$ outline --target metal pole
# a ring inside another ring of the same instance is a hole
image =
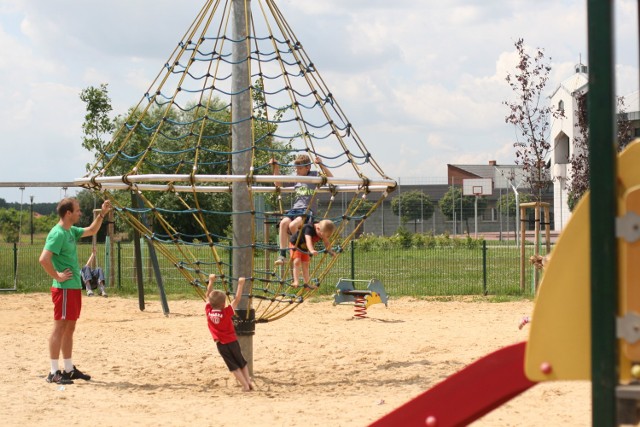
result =
[[[145,306],[144,286],[143,277],[143,271],[142,252],[140,242],[141,235],[138,229],[134,228],[134,264],[135,274],[138,292],[139,311],[145,311]],[[136,193],[131,192],[132,206],[135,209],[139,208],[139,199]],[[138,214],[139,217],[142,214]]]
[[[30,233],[31,238],[30,240],[32,246],[33,244],[33,238],[34,232],[33,217],[34,213],[33,212],[33,205],[34,197],[32,194],[30,197],[30,203],[31,201],[30,208]]]
[[[233,26],[232,31],[234,40],[232,54],[231,110],[232,114],[232,175],[249,175],[252,156],[251,148],[253,144],[252,131],[252,113],[251,82],[249,62],[249,18],[251,9],[250,0],[232,0]],[[229,287],[235,288],[232,280],[241,277],[251,278],[252,274],[252,219],[249,187],[246,182],[233,182],[232,187],[232,205],[234,214],[232,219],[233,241],[233,272]],[[253,375],[253,335],[255,331],[254,316],[250,300],[247,296],[243,296],[238,306],[238,317],[244,321],[238,333],[238,339],[244,356],[248,363],[249,373]],[[248,280],[246,286],[252,286],[252,282]]]
[[[453,216],[452,214],[453,226],[453,236],[455,237],[457,234],[457,224],[456,220],[455,203],[455,177],[452,177],[451,187],[452,199],[452,208]]]
[[[617,349],[616,320],[618,293],[617,251],[615,225],[617,201],[616,170],[616,133],[614,69],[614,29],[613,2],[606,0],[588,0],[588,39],[589,73],[588,111],[589,123],[590,203],[591,275],[591,320],[592,426],[616,426]]]
[[[464,233],[464,231],[462,227],[462,220],[464,217],[464,215],[462,213],[462,199],[465,197],[463,196],[464,190],[463,191],[464,185],[463,183],[463,189],[462,187],[460,190],[460,234]]]
[[[516,213],[516,215],[515,221],[516,225],[515,236],[516,234],[516,243],[517,245],[519,243],[518,238],[519,240],[520,230],[522,227],[520,216],[519,201],[519,193],[518,193],[516,188],[514,187]],[[524,240],[524,233],[522,236],[523,242]]]
[[[498,204],[497,208],[497,212],[499,219],[499,241],[502,241],[502,234],[503,230],[502,225],[502,210],[500,206]],[[502,190],[500,187],[499,192],[499,201],[504,202],[502,199]]]
[[[478,234],[478,220],[477,211],[478,195],[475,196],[474,205],[474,219],[475,217],[474,226],[475,237],[477,240]]]

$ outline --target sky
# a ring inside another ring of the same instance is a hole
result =
[[[502,102],[515,100],[504,78],[514,72],[517,58],[514,43],[521,37],[531,49],[542,48],[553,69],[547,88],[550,93],[571,74],[579,60],[588,65],[586,1],[562,0],[488,0],[480,2],[469,0],[414,1],[403,0],[280,0],[277,4],[337,101],[384,172],[402,183],[421,182],[446,183],[446,164],[487,164],[491,159],[501,164],[514,164],[516,135],[512,126],[505,123],[507,108]],[[67,182],[83,176],[92,155],[81,146],[85,106],[79,96],[82,89],[107,83],[115,115],[137,104],[201,8],[204,0],[113,0],[106,2],[79,0],[1,0],[0,11],[0,182]],[[623,96],[639,89],[637,1],[615,1],[616,75],[617,94]],[[55,202],[65,195],[75,195],[76,188],[0,188],[0,197],[9,202]]]

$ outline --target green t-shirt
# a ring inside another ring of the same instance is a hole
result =
[[[56,271],[61,272],[67,269],[71,270],[73,274],[72,278],[60,284],[57,280],[53,280],[52,286],[56,288],[69,289],[82,289],[82,284],[78,260],[76,243],[82,236],[84,229],[79,227],[72,226],[69,230],[64,229],[60,224],[56,224],[49,233],[46,240],[44,248],[54,254],[52,257],[52,263]]]

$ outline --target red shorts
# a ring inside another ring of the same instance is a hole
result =
[[[54,320],[78,320],[81,311],[82,299],[82,289],[64,289],[51,287],[52,300],[54,304]]]
[[[290,243],[289,248],[290,246],[291,258],[293,260],[298,259],[302,262],[310,262],[310,256],[308,253],[297,250],[295,246],[294,245]]]

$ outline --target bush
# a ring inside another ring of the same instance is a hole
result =
[[[417,233],[413,234],[401,226],[397,233],[390,237],[379,236],[372,234],[364,234],[353,243],[358,250],[369,251],[396,249],[409,249],[413,248],[420,249],[449,248],[461,248],[474,249],[482,247],[482,243],[484,239],[475,239],[470,236],[459,238],[453,238],[447,233],[441,235],[435,236],[430,232],[426,233]]]

